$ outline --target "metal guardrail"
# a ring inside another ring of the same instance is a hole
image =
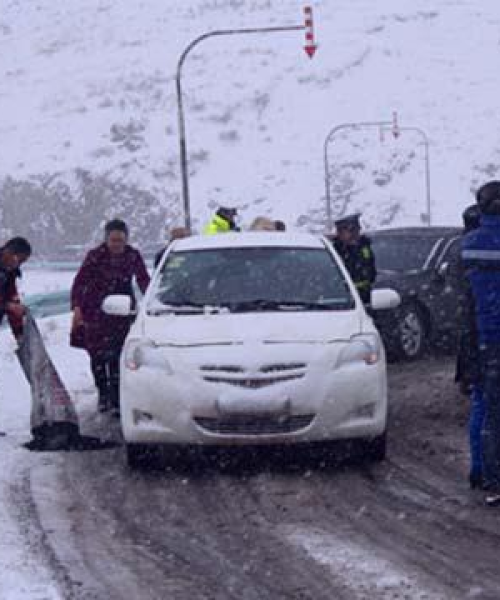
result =
[[[40,318],[65,314],[70,312],[70,291],[68,290],[44,294],[37,294],[28,296],[24,298],[24,303],[30,310],[30,311],[35,318]]]

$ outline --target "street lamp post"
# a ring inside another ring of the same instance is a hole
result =
[[[331,201],[331,181],[329,165],[329,156],[328,152],[330,143],[337,134],[341,131],[351,129],[355,130],[365,128],[371,128],[373,127],[382,128],[390,126],[392,122],[384,121],[379,122],[360,122],[344,123],[336,126],[330,131],[325,139],[324,146],[325,188],[326,186],[326,203],[327,223],[329,231],[331,231],[333,227],[333,219]]]
[[[182,191],[185,225],[189,230],[191,226],[190,195],[189,186],[188,161],[186,133],[186,127],[183,103],[182,78],[182,69],[186,59],[189,54],[198,44],[207,39],[214,37],[255,34],[270,34],[282,32],[298,31],[307,29],[307,24],[305,25],[274,27],[224,30],[219,30],[206,33],[193,40],[185,49],[179,58],[177,67],[176,80],[180,149],[180,159],[182,182]]]
[[[325,187],[326,185],[326,203],[327,223],[330,232],[333,227],[333,219],[331,201],[331,181],[329,165],[329,146],[334,137],[341,131],[350,129],[357,130],[367,128],[377,128],[383,131],[390,128],[393,129],[395,136],[394,122],[386,121],[376,121],[372,122],[363,122],[343,123],[333,128],[328,134],[325,140],[324,145]],[[397,133],[404,132],[413,132],[418,134],[422,139],[424,147],[424,151],[426,192],[427,225],[431,226],[431,187],[430,164],[430,145],[428,136],[422,129],[415,127],[401,127],[397,126]]]
[[[417,127],[400,127],[399,131],[413,132],[421,137],[424,146],[425,158],[424,156],[425,164],[426,195],[427,219],[427,225],[431,227],[431,185],[430,162],[430,144],[429,139],[425,131]]]

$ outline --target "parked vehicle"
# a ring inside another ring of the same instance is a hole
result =
[[[347,273],[327,239],[286,233],[251,232],[245,233],[192,237],[173,242],[159,265],[124,347],[121,369],[121,418],[129,465],[139,467],[152,448],[167,445],[201,445],[286,444],[344,439],[358,439],[375,460],[385,457],[387,417],[387,380],[384,348],[371,318],[367,314]],[[127,316],[131,312],[128,297],[109,296],[102,307],[109,314]],[[371,301],[376,309],[395,307],[400,299],[394,291],[376,290]]]
[[[401,305],[394,311],[375,314],[375,319],[390,357],[404,359],[414,359],[420,356],[426,347],[443,344],[453,347],[456,342],[458,299],[458,276],[456,266],[460,250],[461,229],[452,227],[428,227],[424,228],[403,228],[369,232],[377,264],[378,278],[374,288],[391,288],[397,291],[401,298]]]

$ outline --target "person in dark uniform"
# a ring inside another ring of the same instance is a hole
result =
[[[335,221],[336,233],[332,240],[336,251],[344,262],[346,268],[350,275],[364,305],[369,305],[371,301],[371,293],[373,284],[377,274],[374,255],[371,246],[371,239],[361,233],[360,214],[349,215]]]
[[[476,200],[481,214],[479,226],[462,237],[461,258],[471,287],[474,304],[481,365],[481,380],[485,409],[484,422],[482,428],[482,486],[487,492],[485,499],[486,506],[500,507],[500,181],[491,181],[481,186],[476,195]]]
[[[469,481],[471,490],[482,486],[482,449],[481,436],[485,415],[485,406],[480,365],[480,353],[476,320],[474,297],[460,255],[450,266],[454,273],[454,278],[459,282],[458,297],[459,343],[456,367],[455,381],[460,384],[460,391],[470,397],[469,435],[470,453],[470,464]],[[480,210],[476,203],[463,211],[464,235],[480,227]]]

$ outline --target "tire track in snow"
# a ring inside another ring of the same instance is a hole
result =
[[[327,567],[351,592],[355,599],[372,599],[381,598],[386,599],[406,597],[415,600],[444,600],[450,597],[429,589],[420,581],[416,575],[409,573],[391,560],[381,556],[379,550],[366,544],[357,544],[352,538],[348,539],[346,534],[326,532],[317,528],[309,527],[298,525],[283,527],[283,535],[291,544],[302,549],[312,558],[322,565]]]

